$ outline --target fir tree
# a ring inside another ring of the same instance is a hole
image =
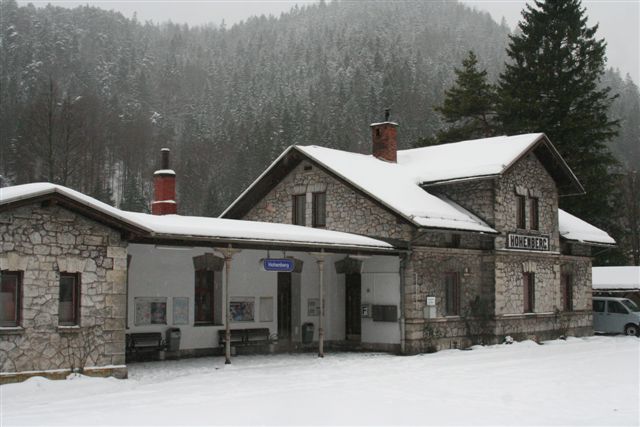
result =
[[[617,121],[608,119],[607,114],[613,99],[609,94],[609,87],[600,88],[599,83],[605,71],[605,41],[594,38],[598,26],[587,27],[587,18],[579,0],[553,1],[536,1],[534,6],[527,5],[517,33],[511,37],[507,53],[510,59],[499,81],[497,113],[504,131],[508,134],[543,132],[549,137],[583,185],[588,194],[578,197],[565,197],[560,199],[560,206],[599,227],[610,230],[613,197],[616,180],[614,172],[616,164],[605,143],[616,135]]]
[[[121,209],[129,211],[147,213],[149,212],[148,204],[145,199],[142,191],[139,178],[135,175],[131,174],[126,178],[123,193],[123,194],[120,206]]]
[[[495,119],[495,87],[487,82],[487,70],[478,70],[478,63],[477,58],[473,51],[469,51],[468,57],[463,60],[461,69],[455,68],[456,82],[450,89],[446,90],[443,105],[435,108],[450,126],[445,130],[438,132],[436,139],[441,143],[480,138],[492,136],[496,133]]]

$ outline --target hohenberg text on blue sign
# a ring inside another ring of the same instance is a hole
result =
[[[294,260],[290,259],[283,258],[281,259],[267,258],[263,260],[263,266],[264,270],[268,271],[285,272],[291,272],[294,270],[295,264]]]

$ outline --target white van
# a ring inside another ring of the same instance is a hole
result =
[[[624,333],[627,335],[640,336],[640,308],[632,301],[626,298],[610,297],[593,297],[593,317],[594,331],[606,333]]]

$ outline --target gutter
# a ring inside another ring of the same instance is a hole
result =
[[[312,242],[303,242],[297,241],[242,238],[230,238],[210,236],[200,236],[176,234],[166,234],[152,233],[151,237],[132,240],[132,243],[143,243],[151,241],[155,243],[160,243],[164,241],[188,243],[208,243],[217,246],[224,246],[230,244],[251,247],[263,247],[276,245],[281,246],[286,246],[303,249],[316,249],[320,248],[331,249],[335,249],[339,251],[356,252],[366,252],[380,254],[396,254],[400,251],[393,246],[385,247],[334,243]]]

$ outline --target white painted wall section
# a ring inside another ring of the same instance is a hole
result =
[[[362,291],[361,300],[362,304],[389,305],[396,305],[398,309],[398,319],[400,315],[400,290],[399,257],[376,256],[364,261],[362,276]],[[401,339],[399,319],[395,322],[379,322],[369,318],[362,318],[361,342],[369,343],[399,344]]]
[[[167,247],[138,244],[130,244],[128,250],[131,260],[128,279],[128,305],[127,332],[160,332],[164,334],[169,327],[179,327],[181,331],[181,349],[197,349],[218,347],[218,331],[224,329],[224,325],[194,326],[194,311],[195,277],[193,258],[208,253],[216,253],[214,249],[201,247],[189,248]],[[252,328],[268,328],[272,334],[277,334],[277,273],[263,271],[260,267],[260,259],[268,257],[267,250],[244,250],[233,256],[229,285],[230,300],[236,297],[255,298],[254,322],[231,322],[231,329]],[[399,281],[399,259],[394,256],[376,256],[364,261],[362,276],[362,303],[400,305]],[[303,268],[298,280],[294,278],[292,286],[300,286],[292,295],[299,295],[298,301],[292,301],[293,310],[299,310],[299,314],[293,314],[293,319],[299,319],[292,327],[293,340],[300,341],[302,323],[309,322],[314,324],[314,341],[318,338],[318,316],[309,316],[308,305],[309,299],[319,299],[319,271],[316,259],[308,253],[271,250],[268,255],[276,259],[287,255],[303,261]],[[345,300],[344,275],[335,273],[335,263],[346,255],[328,255],[325,260],[324,278],[325,298],[325,336],[327,340],[345,340]],[[155,297],[167,299],[166,324],[135,325],[135,301],[136,297]],[[374,322],[370,319],[362,319],[362,341],[369,343],[400,343],[398,322]],[[185,325],[175,325],[173,317],[173,297],[189,298],[189,322]],[[272,321],[261,321],[261,297],[273,297]],[[224,271],[215,277],[224,283]],[[224,293],[221,302],[216,307],[224,307]]]

